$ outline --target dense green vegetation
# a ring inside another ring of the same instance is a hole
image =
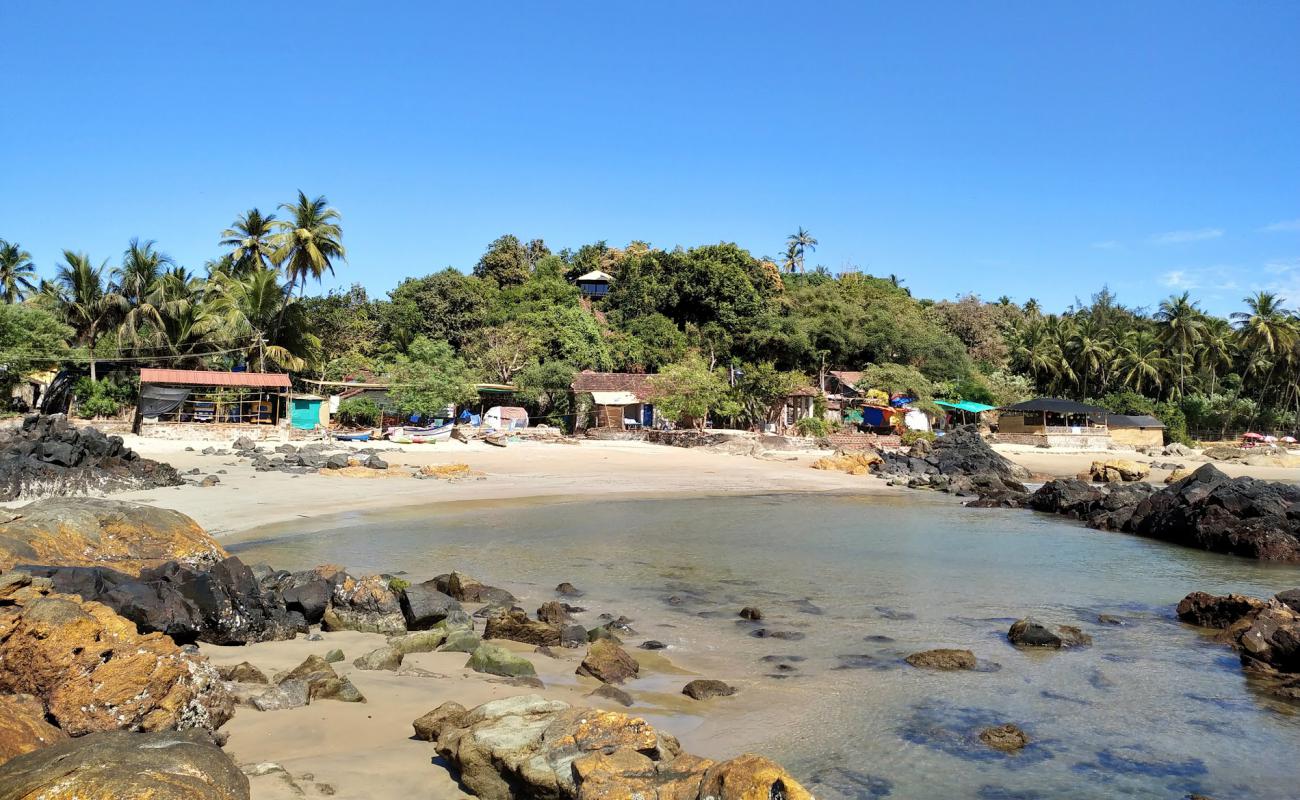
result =
[[[308,287],[345,265],[342,218],[325,200],[301,194],[272,213],[250,208],[219,234],[217,256],[196,271],[177,264],[152,241],[131,240],[117,264],[68,249],[40,281],[35,263],[18,244],[0,239],[0,367],[9,386],[30,371],[76,361],[92,376],[82,393],[104,410],[113,407],[115,393],[94,387],[101,363],[291,371],[300,376],[330,380],[358,377],[401,384],[391,395],[403,412],[431,412],[469,398],[471,382],[514,383],[537,417],[561,425],[573,412],[567,388],[576,370],[654,371],[661,409],[691,421],[708,413],[755,426],[775,419],[784,396],[801,385],[818,386],[832,369],[865,370],[870,387],[908,392],[922,402],[951,397],[1004,405],[1039,393],[1093,400],[1121,413],[1155,413],[1177,437],[1255,428],[1293,431],[1300,411],[1300,318],[1274,294],[1257,293],[1227,320],[1205,313],[1187,293],[1169,298],[1153,310],[1125,307],[1106,289],[1059,313],[1044,313],[1037,302],[985,301],[973,296],[937,302],[915,298],[898,278],[804,267],[818,240],[802,228],[788,237],[781,266],[728,242],[667,250],[636,241],[621,250],[600,242],[554,252],[541,240],[501,235],[466,273],[452,267],[405,279],[383,299],[371,299],[360,286],[309,297]],[[609,296],[583,300],[572,279],[595,268],[615,277]],[[374,409],[356,408],[357,419],[368,418]]]

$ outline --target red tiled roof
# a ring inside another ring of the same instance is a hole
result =
[[[864,373],[861,371],[830,371],[830,375],[834,376],[843,385],[850,388],[855,387],[857,383],[861,381]]]
[[[640,398],[648,396],[650,388],[649,380],[652,376],[647,374],[602,372],[584,371],[576,374],[570,388],[576,393],[595,392],[629,392]]]
[[[140,378],[142,384],[169,384],[191,386],[229,386],[259,388],[291,388],[290,380],[288,374],[278,373],[227,372],[195,370],[154,369],[141,369]]]

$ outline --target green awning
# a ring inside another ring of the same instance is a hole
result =
[[[954,402],[940,400],[936,400],[934,404],[943,407],[960,410],[972,413],[979,413],[996,409],[995,406],[988,405],[971,401],[962,400]]]

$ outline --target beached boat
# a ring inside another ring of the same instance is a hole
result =
[[[388,434],[389,439],[396,442],[400,439],[413,441],[404,441],[399,443],[430,443],[447,439],[452,435],[453,423],[439,426],[425,427],[401,427],[390,430]]]
[[[335,433],[332,437],[337,441],[356,441],[365,442],[371,439],[371,432],[363,432],[359,433]]]
[[[507,436],[503,434],[492,434],[483,437],[483,441],[490,445],[503,448],[507,447]]]

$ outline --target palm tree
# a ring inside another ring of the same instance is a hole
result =
[[[793,273],[799,268],[799,255],[796,245],[791,241],[787,246],[785,256],[781,265],[783,270],[788,273]]]
[[[309,277],[321,280],[326,271],[333,275],[333,260],[346,258],[345,249],[341,242],[340,214],[328,205],[324,195],[310,200],[299,190],[297,203],[281,205],[292,219],[272,222],[281,231],[277,237],[277,247],[273,259],[276,264],[284,268],[290,292],[296,283],[301,294]]]
[[[278,271],[260,268],[243,275],[231,276],[218,273],[212,280],[212,310],[219,320],[223,338],[232,345],[238,345],[250,370],[265,371],[270,365],[285,370],[301,370],[320,347],[320,340],[307,330],[307,325],[302,313],[304,307],[293,300],[291,284],[280,285]]]
[[[171,257],[156,250],[154,239],[143,242],[133,237],[123,255],[122,265],[113,270],[113,279],[109,289],[120,297],[125,309],[125,314],[119,327],[119,339],[133,345],[137,345],[141,342],[145,327],[161,324],[161,312],[159,308],[158,283],[169,267],[175,267]]]
[[[107,269],[107,261],[95,268],[86,254],[65,250],[63,254],[65,263],[61,265],[54,282],[46,290],[64,321],[75,330],[78,341],[87,347],[91,381],[97,381],[95,347],[100,337],[123,311],[123,299],[113,291],[111,285],[106,285],[104,276]]]
[[[1191,301],[1188,291],[1179,296],[1172,296],[1162,302],[1154,318],[1162,324],[1161,332],[1165,342],[1175,344],[1178,355],[1178,394],[1181,398],[1185,393],[1185,379],[1186,367],[1190,360],[1190,348],[1201,343],[1206,331],[1205,318],[1195,302]]]
[[[31,278],[35,277],[36,269],[30,254],[15,243],[0,239],[0,300],[7,304],[18,303],[37,289]]]
[[[277,223],[275,214],[262,214],[259,209],[253,208],[238,217],[230,227],[222,232],[220,246],[233,248],[230,254],[233,265],[232,272],[242,273],[257,269],[267,269],[273,266],[275,253],[277,249],[276,234]]]
[[[1104,390],[1107,368],[1113,362],[1113,353],[1109,339],[1101,325],[1090,316],[1084,316],[1077,324],[1069,341],[1069,351],[1073,353],[1076,359],[1076,371],[1080,377],[1081,393],[1084,398],[1088,397],[1089,378],[1095,375],[1098,383],[1097,389],[1099,393]]]
[[[1124,384],[1141,394],[1147,387],[1159,389],[1170,367],[1168,359],[1162,355],[1163,347],[1158,337],[1148,330],[1139,328],[1128,331],[1122,339],[1116,352],[1115,366]]]
[[[1297,326],[1294,318],[1288,310],[1282,307],[1280,299],[1273,293],[1261,291],[1252,296],[1243,299],[1249,311],[1233,312],[1230,316],[1236,324],[1242,347],[1248,354],[1248,373],[1258,374],[1266,364],[1268,368],[1263,386],[1259,393],[1260,406],[1264,402],[1277,366],[1284,354],[1295,346],[1297,339]],[[1251,415],[1250,424],[1254,423],[1255,415]]]
[[[796,233],[787,237],[787,261],[790,265],[790,271],[794,271],[796,267],[799,272],[803,272],[806,251],[814,250],[818,242],[812,235],[800,226]]]
[[[1209,394],[1214,395],[1218,385],[1217,375],[1220,368],[1231,368],[1236,353],[1235,340],[1231,326],[1227,321],[1217,317],[1207,317],[1206,322],[1206,329],[1197,352],[1197,361],[1200,368],[1209,378]]]

